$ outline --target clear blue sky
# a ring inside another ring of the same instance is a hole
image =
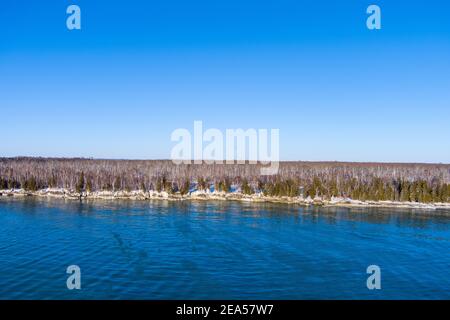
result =
[[[325,1],[275,0],[265,1],[231,0],[97,1],[87,0],[23,1],[8,0],[0,2],[0,111],[1,123],[0,156],[75,156],[109,158],[168,158],[173,144],[169,136],[175,128],[192,128],[194,120],[202,120],[206,128],[280,128],[281,160],[340,160],[347,161],[450,162],[450,5],[448,1],[367,1],[361,0]],[[372,3],[380,5],[382,12],[382,30],[372,32],[366,28],[366,7]],[[82,31],[69,31],[66,27],[66,7],[71,4],[80,5],[82,12]]]

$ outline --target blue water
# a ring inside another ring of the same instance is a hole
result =
[[[14,199],[2,197],[0,203],[0,299],[431,299],[450,299],[450,212],[379,209],[305,208],[294,205],[252,204],[233,202],[183,202],[95,201],[84,203],[73,201],[37,199]],[[368,290],[366,286],[366,267],[373,264],[381,267],[381,290]],[[81,290],[68,290],[66,286],[66,267],[74,264],[81,268]]]

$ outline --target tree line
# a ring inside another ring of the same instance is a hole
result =
[[[270,176],[260,176],[261,164],[189,164],[175,165],[169,160],[119,160],[48,158],[40,158],[18,157],[19,158],[0,158],[0,189],[17,189],[22,188],[28,191],[35,191],[47,188],[66,188],[77,192],[112,191],[151,190],[185,194],[194,189],[203,190],[210,189],[224,192],[239,191],[244,194],[263,193],[268,196],[279,197],[287,196],[292,197],[300,196],[313,198],[317,196],[327,199],[333,197],[347,197],[357,200],[380,200],[426,202],[450,202],[450,165],[446,164],[357,163],[343,162],[280,162],[278,174]]]

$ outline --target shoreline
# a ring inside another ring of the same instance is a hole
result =
[[[148,191],[104,191],[86,192],[78,193],[72,190],[57,188],[49,188],[36,191],[26,191],[23,189],[18,189],[0,190],[0,198],[7,197],[29,197],[52,198],[74,200],[80,201],[87,200],[133,200],[140,201],[155,200],[178,201],[189,201],[193,200],[204,201],[214,200],[223,201],[237,201],[244,202],[296,204],[302,206],[342,207],[353,208],[357,207],[366,208],[381,208],[422,209],[426,210],[445,209],[450,209],[450,203],[427,203],[411,202],[389,201],[378,201],[366,200],[368,201],[354,200],[349,198],[333,197],[330,200],[317,197],[313,199],[300,197],[275,197],[265,196],[261,193],[257,194],[247,195],[237,192],[232,192],[228,193],[222,192],[194,191],[184,195],[178,194],[170,194],[166,192]]]

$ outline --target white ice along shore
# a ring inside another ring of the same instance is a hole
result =
[[[279,165],[279,129],[270,129],[270,153],[269,149],[268,129],[248,129],[244,131],[243,129],[226,129],[225,134],[225,139],[221,130],[215,128],[211,128],[203,132],[203,125],[202,121],[194,121],[194,131],[193,138],[189,129],[179,128],[172,132],[171,137],[171,142],[179,142],[171,149],[171,159],[174,164],[224,164],[245,164],[247,160],[249,164],[262,164],[261,175],[273,175],[278,173]],[[209,143],[204,147],[204,142]]]
[[[128,191],[101,191],[76,193],[76,191],[62,188],[47,188],[32,192],[21,189],[14,189],[0,190],[0,197],[25,197],[30,196],[54,198],[78,200],[100,199],[107,200],[121,199],[138,200],[162,200],[175,201],[198,200],[226,200],[252,202],[288,203],[309,206],[309,205],[326,206],[353,207],[373,207],[396,208],[425,209],[425,210],[446,209],[450,210],[450,203],[426,203],[410,202],[388,201],[363,201],[340,197],[332,197],[330,200],[317,197],[313,199],[309,196],[305,198],[301,196],[297,197],[273,197],[264,195],[262,192],[249,195],[244,194],[237,190],[230,192],[220,192],[209,189],[205,190],[192,189],[189,193],[182,195],[179,192],[171,194],[164,191],[145,191],[140,190]]]

